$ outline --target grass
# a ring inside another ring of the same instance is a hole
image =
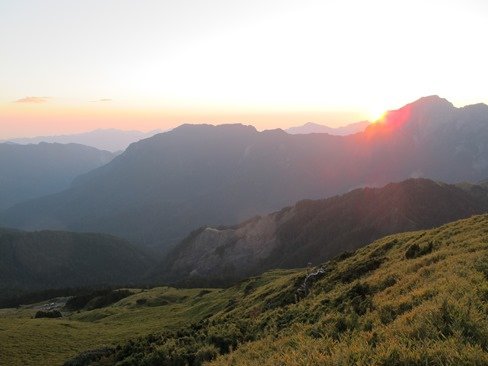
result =
[[[299,321],[296,315],[291,322],[292,328],[278,332],[267,332],[266,338],[242,344],[236,351],[219,357],[210,365],[308,365],[312,364],[343,365],[488,365],[488,280],[488,224],[488,216],[484,215],[446,225],[438,229],[396,235],[382,239],[356,252],[354,256],[336,264],[330,274],[315,285],[313,294],[300,303],[287,306],[285,313],[306,313],[315,320],[311,323]],[[351,282],[347,281],[349,270],[369,261],[375,255],[375,251],[384,257],[380,267],[359,277]],[[412,256],[412,245],[419,248],[414,250],[418,255]],[[379,249],[386,246],[391,246],[386,252]]]
[[[162,288],[137,293],[107,308],[81,312],[62,319],[31,319],[32,310],[26,309],[3,311],[0,315],[0,341],[3,348],[0,354],[0,364],[19,365],[57,364],[82,351],[118,343],[118,347],[101,359],[92,361],[92,365],[209,365],[312,365],[488,365],[488,214],[452,223],[433,230],[404,233],[383,238],[349,255],[325,263],[325,274],[315,281],[304,298],[298,297],[296,292],[310,269],[272,271],[239,283],[225,290],[181,290]],[[137,303],[146,298],[142,306]]]
[[[51,365],[60,364],[84,350],[109,346],[126,341],[132,338],[167,329],[176,329],[191,322],[195,322],[223,308],[227,294],[210,288],[205,296],[199,296],[201,289],[178,290],[166,287],[142,291],[106,308],[72,314],[67,317],[59,319],[33,319],[36,310],[32,308],[16,309],[5,309],[0,311],[0,365]],[[136,301],[141,298],[147,299],[147,305],[137,305]]]

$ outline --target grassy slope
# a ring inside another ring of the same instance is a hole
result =
[[[0,310],[0,365],[54,365],[60,363],[84,350],[106,346],[126,341],[131,338],[144,335],[167,328],[178,328],[190,322],[195,322],[208,315],[216,312],[222,308],[226,295],[214,290],[203,296],[199,295],[201,289],[178,290],[171,288],[156,288],[138,293],[122,300],[110,307],[77,313],[65,318],[57,319],[31,319],[37,310],[32,308]],[[140,298],[146,298],[148,302],[145,306],[140,306],[135,303]]]
[[[402,234],[382,239],[359,251],[356,255],[338,263],[327,276],[314,285],[313,294],[298,304],[277,311],[272,318],[276,320],[285,319],[288,314],[295,314],[285,327],[277,332],[267,332],[266,339],[244,344],[235,352],[219,358],[213,365],[275,365],[279,364],[294,365],[326,364],[343,365],[392,365],[397,364],[462,365],[488,364],[488,216],[484,215],[450,224],[434,230]],[[351,282],[339,279],[350,270],[374,257],[386,259],[377,270],[370,272]],[[405,259],[407,248],[416,243],[422,248],[433,242],[433,251],[417,258]],[[304,318],[297,314],[308,314]]]
[[[277,274],[276,279],[262,283],[263,277],[249,280],[230,290],[237,292],[224,310],[204,322],[174,333],[166,333],[159,337],[147,338],[124,346],[99,365],[115,364],[121,365],[196,364],[221,354],[211,365],[302,365],[323,364],[346,365],[410,365],[417,364],[440,365],[488,365],[488,214],[449,224],[436,229],[389,236],[357,251],[354,255],[341,257],[326,264],[327,275],[316,281],[307,297],[297,302],[295,298],[296,290],[308,270]],[[269,272],[265,277],[277,272]]]
[[[296,302],[296,291],[308,270],[272,271],[225,290],[217,290],[199,297],[200,290],[156,289],[129,297],[111,307],[77,314],[68,319],[28,319],[26,310],[0,315],[0,364],[55,364],[83,350],[100,347],[150,333],[158,334],[125,343],[106,359],[101,360],[99,364],[144,365],[199,363],[221,354],[211,365],[308,365],[312,364],[365,365],[423,364],[436,365],[488,364],[488,214],[449,224],[437,229],[395,235],[379,240],[349,256],[343,256],[327,263],[325,276],[315,282],[306,298]],[[150,296],[160,300],[151,300],[144,306],[135,305],[136,298]],[[415,244],[419,246],[419,251],[408,250]],[[407,260],[407,250],[415,257]]]

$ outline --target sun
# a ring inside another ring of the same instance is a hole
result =
[[[381,107],[374,107],[370,109],[368,114],[369,118],[369,120],[371,123],[375,123],[381,120],[382,120],[386,113],[386,109]]]

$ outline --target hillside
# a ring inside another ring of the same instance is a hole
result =
[[[161,132],[160,130],[147,132],[137,131],[128,131],[116,129],[99,129],[91,131],[75,134],[51,136],[40,136],[29,138],[19,138],[9,139],[9,141],[18,144],[37,144],[42,142],[67,144],[74,143],[93,147],[101,150],[105,150],[113,152],[122,151],[126,149],[130,144],[145,138],[147,138]]]
[[[366,186],[377,186],[414,177],[425,177],[450,183],[465,181],[476,182],[488,176],[488,106],[482,104],[457,108],[444,99],[433,96],[424,98],[389,113],[381,120],[370,126],[362,133],[346,136],[333,136],[325,134],[291,135],[279,130],[258,132],[253,126],[233,125],[185,125],[133,144],[122,154],[106,165],[77,178],[71,188],[61,193],[17,205],[5,212],[0,221],[6,226],[28,229],[53,229],[110,233],[140,244],[165,249],[183,239],[187,233],[201,226],[232,225],[258,214],[268,213],[304,199],[317,199],[347,192],[353,189]]]
[[[210,301],[203,296],[193,298],[190,303],[204,311],[209,304],[216,306],[213,315],[206,315],[204,320],[176,329],[167,328],[164,332],[132,340],[118,347],[101,350],[99,354],[104,355],[98,363],[96,353],[86,353],[65,365],[111,365],[200,364],[204,361],[214,360],[208,365],[302,365],[321,364],[376,365],[482,365],[488,363],[488,230],[488,214],[456,222],[431,230],[399,234],[383,238],[349,255],[342,255],[313,270],[287,271],[274,271],[250,279],[220,293],[224,307],[218,310],[213,292]],[[136,298],[128,297],[123,304],[135,304]],[[38,324],[41,330],[47,326],[46,322]],[[60,321],[51,319],[52,326]],[[159,310],[164,313],[166,304]]]
[[[431,228],[452,221],[488,211],[488,189],[470,184],[462,189],[455,186],[424,179],[411,179],[400,183],[392,183],[382,188],[370,188],[358,189],[344,195],[316,201],[302,201],[293,206],[268,215],[253,218],[233,227],[205,227],[193,232],[170,252],[162,263],[153,272],[153,276],[171,282],[191,284],[224,284],[274,268],[291,268],[304,267],[309,263],[316,265],[343,252],[357,249],[383,236],[394,233]]]
[[[153,264],[153,259],[127,242],[109,235],[99,234],[85,234],[53,231],[27,232],[5,229],[0,229],[0,295],[5,296],[25,291],[36,291],[45,289],[138,283],[149,266]]]
[[[4,143],[0,143],[0,210],[4,209],[22,201],[58,192],[68,188],[74,178],[79,175],[106,164],[115,156],[111,153],[90,147],[76,144],[55,144],[41,143],[37,145],[23,145]]]
[[[66,360],[85,350],[103,348],[167,329],[178,329],[185,325],[200,321],[204,318],[222,310],[230,299],[231,292],[225,293],[216,289],[190,289],[178,290],[173,288],[161,287],[152,289],[129,289],[134,294],[110,306],[97,309],[71,312],[61,308],[64,317],[55,319],[34,319],[36,312],[54,302],[64,301],[57,298],[34,304],[22,306],[16,309],[0,309],[0,338],[1,344],[0,365],[19,366],[62,365]]]

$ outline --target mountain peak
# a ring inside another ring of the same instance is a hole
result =
[[[415,101],[406,105],[406,107],[409,106],[415,109],[420,108],[430,108],[435,107],[444,108],[448,108],[450,109],[455,108],[453,104],[446,99],[442,98],[437,95],[432,95],[428,96],[422,97]]]
[[[446,99],[442,98],[437,95],[432,95],[423,97],[398,109],[388,111],[384,117],[378,121],[381,121],[366,128],[369,134],[381,134],[379,135],[389,134],[396,131],[408,131],[419,136],[434,133],[440,127],[456,118],[458,109],[450,102]]]

